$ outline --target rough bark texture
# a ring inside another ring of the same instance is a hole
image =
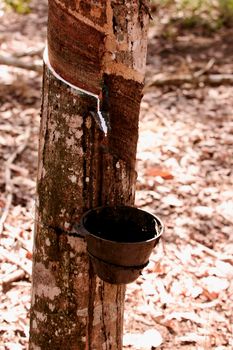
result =
[[[94,275],[87,255],[85,242],[69,233],[74,223],[79,221],[82,214],[90,208],[107,204],[133,204],[134,196],[136,147],[138,134],[138,119],[142,88],[143,76],[142,68],[145,64],[146,25],[149,19],[138,1],[97,1],[51,0],[49,3],[48,48],[51,65],[64,79],[77,86],[99,95],[108,127],[108,132],[106,137],[98,125],[97,101],[95,97],[72,88],[54,76],[46,65],[44,71],[39,155],[37,212],[34,250],[30,342],[29,348],[38,350],[63,349],[81,350],[122,349],[122,336],[124,297],[125,287],[112,285],[102,282]]]

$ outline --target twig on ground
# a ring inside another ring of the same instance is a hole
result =
[[[12,193],[8,193],[6,200],[5,207],[2,215],[0,219],[0,234],[2,233],[4,226],[4,224],[6,220],[9,213],[9,211],[12,201],[12,197],[13,197]]]
[[[19,58],[14,56],[0,54],[0,65],[4,65],[11,66],[24,69],[29,70],[35,71],[40,73],[42,72],[43,66],[41,63],[29,62],[31,63],[26,62]]]
[[[15,57],[19,58],[28,56],[32,57],[33,56],[37,56],[37,55],[41,57],[42,57],[43,51],[44,51],[44,47],[40,47],[42,48],[36,48],[27,50],[27,51],[15,53],[14,56]]]
[[[201,69],[196,72],[194,72],[193,76],[196,78],[198,78],[209,71],[213,66],[215,62],[215,59],[213,58],[211,58],[208,62],[205,67]]]
[[[12,237],[13,239],[18,241],[23,249],[25,249],[27,252],[31,253],[31,249],[32,250],[25,240],[20,237],[19,234],[15,233],[14,231],[14,227],[11,227],[13,226],[6,224],[8,223],[5,223],[5,227],[8,231],[8,236]]]
[[[1,280],[3,292],[7,292],[5,291],[9,290],[10,284],[12,284],[14,282],[21,280],[25,277],[25,271],[20,270],[16,270],[11,273],[4,276],[2,280]]]
[[[31,270],[28,266],[24,265],[18,260],[16,256],[11,253],[7,250],[6,250],[2,247],[0,247],[0,252],[1,256],[5,258],[8,261],[14,264],[20,268],[22,270],[29,276],[31,276]]]
[[[193,239],[189,239],[188,242],[199,247],[202,251],[215,258],[219,260],[227,261],[228,262],[232,264],[233,264],[233,256],[229,255],[222,254],[211,249],[200,243]]]
[[[170,75],[162,73],[161,73],[154,75],[146,85],[144,89],[144,93],[148,91],[151,88],[155,86],[164,86],[169,85],[180,86],[186,83],[192,84],[193,85],[206,84],[211,85],[232,84],[233,82],[233,74],[205,74],[205,75],[200,71],[196,73],[200,75],[195,76],[195,74],[176,74]]]
[[[233,255],[229,255],[223,254],[220,252],[215,251],[212,249],[199,242],[194,239],[187,237],[187,240],[182,237],[176,236],[178,239],[182,239],[183,242],[185,240],[187,243],[198,247],[204,252],[210,256],[218,260],[222,260],[223,261],[228,262],[233,265]]]
[[[13,187],[11,179],[11,165],[15,160],[19,154],[20,154],[24,151],[27,146],[30,135],[31,128],[29,127],[28,127],[25,132],[25,137],[24,141],[8,159],[5,163],[5,190],[7,195],[6,198],[6,202],[2,217],[0,219],[0,234],[1,236],[4,226],[4,224],[7,218],[12,201],[13,195]]]
[[[18,173],[22,176],[27,177],[29,172],[28,169],[23,168],[19,166],[16,164],[12,163],[11,165],[10,163],[10,169]]]

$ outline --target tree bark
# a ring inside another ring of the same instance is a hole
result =
[[[146,50],[146,39],[148,19],[145,2],[120,0],[99,1],[49,0],[48,32],[48,49],[49,61],[45,62],[44,71],[37,188],[36,219],[33,265],[33,277],[29,349],[44,350],[56,349],[77,350],[122,349],[122,335],[125,286],[107,284],[95,276],[89,261],[84,240],[72,235],[72,227],[86,210],[101,205],[133,204],[134,198],[136,148],[138,135],[138,118],[143,85]],[[98,114],[98,101],[103,112]],[[107,130],[103,131],[103,121]]]

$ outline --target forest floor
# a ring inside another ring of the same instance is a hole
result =
[[[151,257],[150,263],[139,279],[126,288],[124,349],[142,350],[161,349],[216,350],[233,349],[233,169],[233,85],[230,77],[233,72],[233,48],[232,44],[233,28],[222,28],[216,32],[191,31],[179,28],[170,36],[165,36],[161,20],[151,24],[149,35],[148,60],[145,93],[141,106],[140,129],[137,158],[138,176],[136,198],[136,206],[158,215],[165,223],[165,232],[162,241]],[[0,296],[0,350],[22,350],[27,348],[30,301],[30,283],[36,178],[41,80],[41,74],[32,71],[0,65],[0,236],[0,277],[2,290]],[[46,5],[44,1],[34,3],[31,13],[27,15],[0,12],[0,55],[28,53],[22,59],[26,62],[41,62],[40,49],[44,47],[46,32]],[[165,15],[158,13],[158,18]]]

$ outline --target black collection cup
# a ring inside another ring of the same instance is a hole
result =
[[[163,224],[158,217],[147,212],[130,206],[106,206],[92,209],[88,211],[82,216],[80,224],[78,226],[77,233],[84,237],[87,243],[87,250],[94,268],[94,272],[103,280],[109,283],[116,284],[124,284],[131,283],[139,277],[144,267],[146,267],[153,249],[158,243],[163,232],[164,228]]]

